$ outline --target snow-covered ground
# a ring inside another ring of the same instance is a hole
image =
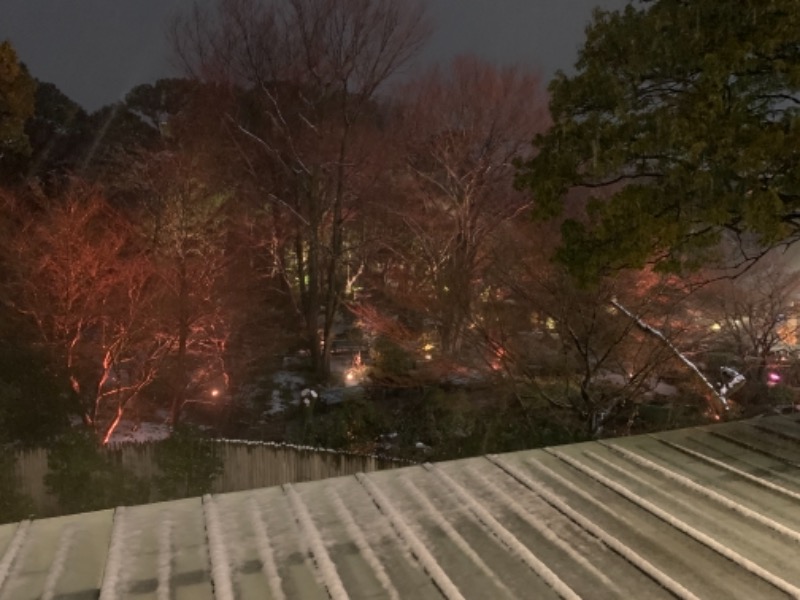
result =
[[[269,418],[280,414],[292,407],[298,407],[304,400],[320,399],[327,404],[341,403],[345,399],[346,388],[319,388],[312,386],[302,373],[289,370],[281,370],[240,391],[238,398],[253,407],[259,406],[258,397],[269,396],[269,403],[262,413],[262,418]],[[130,443],[143,443],[161,440],[169,437],[168,413],[160,410],[151,421],[141,421],[123,418],[109,440],[109,444]],[[348,394],[358,386],[350,383]]]
[[[302,391],[308,388],[308,380],[299,373],[288,371],[277,371],[272,378],[273,387],[271,393],[271,405],[265,414],[274,415],[283,412],[291,406],[296,406],[300,404]]]
[[[121,421],[109,440],[109,444],[128,443],[143,443],[157,441],[165,439],[170,436],[170,429],[165,419],[164,422],[144,422],[137,423],[123,419]]]
[[[280,414],[291,408],[301,405],[304,401],[317,398],[329,405],[341,403],[347,395],[357,392],[366,373],[366,367],[352,367],[352,358],[343,359],[337,356],[332,358],[332,371],[340,375],[345,387],[333,387],[327,388],[314,385],[304,373],[291,370],[280,370],[239,391],[238,400],[243,402],[254,408],[261,406],[265,395],[269,398],[268,406],[261,415],[268,417]]]
[[[678,388],[657,378],[651,378],[646,383],[649,393],[661,396],[670,397],[678,394]],[[619,373],[608,371],[601,371],[596,377],[597,380],[609,383],[620,387],[624,387],[629,383],[625,376]]]

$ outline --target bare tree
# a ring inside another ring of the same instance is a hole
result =
[[[216,371],[227,381],[225,358],[231,320],[226,308],[223,289],[230,260],[226,246],[229,193],[219,190],[205,176],[200,160],[177,151],[165,151],[143,154],[131,166],[128,188],[139,196],[141,209],[134,215],[161,291],[162,305],[154,309],[159,317],[159,335],[170,342],[170,362],[172,374],[171,423],[176,427],[193,386],[192,372],[198,370],[203,372]]]
[[[717,348],[728,346],[743,364],[755,366],[753,381],[763,381],[764,372],[772,355],[779,349],[794,346],[800,329],[800,312],[797,305],[800,288],[796,271],[791,265],[791,258],[772,252],[738,277],[721,279],[713,282],[698,294],[697,309],[705,314],[706,321],[716,332]]]
[[[276,251],[289,291],[296,295],[314,366],[320,375],[327,375],[334,320],[341,309],[349,273],[358,272],[348,253],[349,228],[367,191],[358,177],[366,157],[358,140],[362,128],[376,128],[379,114],[375,98],[381,87],[409,61],[428,35],[421,3],[393,0],[289,0],[285,2],[262,2],[258,0],[221,0],[213,17],[197,9],[173,27],[176,50],[190,71],[207,80],[221,82],[245,91],[244,109],[224,115],[244,161],[279,221],[290,226]]]
[[[620,272],[613,278],[605,278],[590,289],[582,288],[550,259],[558,237],[553,225],[516,222],[504,228],[504,243],[496,245],[492,271],[486,276],[491,292],[489,300],[481,304],[471,339],[482,347],[488,364],[507,385],[531,420],[545,415],[572,431],[590,436],[630,433],[641,405],[650,398],[660,378],[668,374],[685,373],[687,384],[702,397],[707,397],[709,390],[703,389],[677,357],[674,348],[683,348],[687,342],[685,294],[676,292],[672,280],[650,272]],[[615,302],[630,312],[634,318],[615,306]],[[722,409],[711,402],[714,411]]]
[[[642,331],[635,322],[613,309],[611,302],[619,292],[619,287],[611,282],[590,292],[576,289],[571,282],[561,278],[559,282],[547,282],[546,287],[546,303],[537,307],[551,325],[557,339],[556,345],[566,360],[574,365],[574,371],[561,381],[574,383],[577,389],[558,396],[547,390],[540,373],[530,371],[526,373],[526,381],[533,382],[539,394],[556,407],[567,408],[576,414],[584,424],[586,433],[593,436],[613,427],[614,422],[622,419],[622,428],[616,433],[629,433],[639,405],[652,390],[653,384],[673,360],[674,356],[667,347]],[[669,327],[664,315],[653,312],[653,306],[636,302],[637,309],[662,325],[663,330]]]
[[[15,222],[15,229],[5,238],[2,248],[8,275],[3,287],[3,300],[35,325],[44,344],[62,361],[72,388],[82,407],[84,422],[95,430],[103,441],[107,441],[119,421],[126,405],[150,384],[166,348],[165,342],[152,335],[149,313],[154,303],[153,274],[126,220],[113,210],[98,187],[73,179],[57,197],[48,197],[37,190],[17,197],[9,204],[6,218]],[[107,423],[109,405],[115,405],[113,418]]]
[[[402,134],[407,158],[404,185],[408,197],[403,205],[395,208],[413,244],[409,249],[408,263],[419,263],[418,273],[429,285],[428,317],[435,321],[443,353],[456,354],[461,350],[465,334],[472,321],[475,302],[483,291],[482,274],[489,267],[492,238],[502,224],[521,216],[529,206],[529,200],[511,187],[514,169],[511,161],[526,149],[534,135],[546,126],[546,109],[538,75],[516,68],[498,68],[473,57],[456,58],[447,69],[437,67],[405,86],[401,96],[401,112],[397,125]]]

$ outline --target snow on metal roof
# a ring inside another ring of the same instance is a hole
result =
[[[0,526],[0,599],[141,599],[435,598],[726,598],[759,599],[800,597],[800,417],[793,415],[441,463],[374,473]]]

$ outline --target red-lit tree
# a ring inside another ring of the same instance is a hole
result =
[[[95,429],[101,440],[107,441],[126,407],[153,379],[169,344],[152,330],[151,311],[158,300],[151,269],[127,221],[109,205],[99,187],[71,179],[57,196],[49,197],[37,190],[11,197],[5,218],[12,226],[2,245],[7,275],[2,287],[3,301],[36,326],[40,340],[63,365],[81,407],[83,423]]]

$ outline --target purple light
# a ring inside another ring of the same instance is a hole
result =
[[[773,382],[777,382],[781,380],[781,376],[778,373],[774,372],[769,372],[768,377],[769,381]]]

